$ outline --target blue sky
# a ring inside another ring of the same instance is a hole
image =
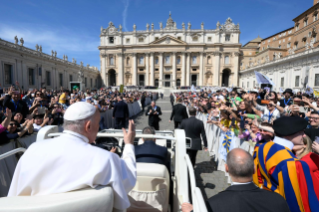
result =
[[[32,0],[5,0],[1,2],[0,24],[0,38],[14,42],[14,36],[23,37],[27,47],[34,49],[36,44],[42,45],[44,52],[50,54],[51,50],[57,51],[58,57],[62,58],[65,53],[69,59],[76,58],[78,63],[83,62],[92,66],[97,66],[100,70],[99,53],[98,49],[99,43],[100,26],[107,27],[110,20],[117,26],[121,23],[124,31],[131,31],[133,24],[137,24],[137,30],[146,30],[146,23],[154,23],[155,28],[159,28],[159,22],[165,23],[171,10],[173,20],[177,22],[177,27],[181,28],[182,22],[191,22],[193,29],[199,29],[202,21],[207,29],[215,29],[217,21],[223,23],[230,16],[235,24],[240,23],[241,37],[240,41],[243,45],[259,35],[264,38],[293,26],[293,19],[313,5],[313,0],[112,0],[93,0],[89,1],[81,0],[74,1],[68,0]]]

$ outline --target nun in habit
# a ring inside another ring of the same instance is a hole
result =
[[[62,135],[58,137],[35,142],[31,145],[18,162],[9,191],[8,196],[21,196],[46,195],[71,191],[87,187],[95,187],[99,185],[111,185],[114,191],[114,206],[116,209],[123,210],[129,207],[130,203],[127,194],[134,186],[136,182],[136,165],[135,152],[133,143],[135,135],[135,127],[132,119],[129,124],[129,131],[127,132],[123,128],[125,146],[122,157],[89,144],[95,141],[99,128],[100,115],[98,110],[91,104],[84,102],[78,102],[70,106],[66,111],[64,115],[64,130]]]

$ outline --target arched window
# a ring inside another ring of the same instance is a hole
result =
[[[297,49],[298,47],[298,42],[295,42],[294,44],[294,48]]]
[[[179,87],[181,86],[181,81],[182,80],[178,79],[176,81],[176,86]]]
[[[159,58],[157,57],[155,57],[155,64],[158,64],[159,62]]]
[[[131,65],[130,64],[130,59],[131,58],[127,57],[126,62],[127,66]]]
[[[192,58],[192,64],[197,64],[197,58],[198,57],[194,56]]]
[[[209,64],[210,66],[211,62],[211,56],[208,56],[207,59],[207,64]]]
[[[225,64],[229,64],[230,63],[229,58],[229,56],[225,56]]]
[[[193,41],[198,41],[198,37],[196,36],[194,36],[193,39]]]
[[[168,55],[166,56],[165,57],[165,64],[170,64],[170,56]]]

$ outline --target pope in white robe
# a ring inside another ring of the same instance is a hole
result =
[[[8,196],[19,196],[46,195],[65,192],[84,188],[89,186],[93,188],[99,185],[111,185],[114,192],[114,208],[121,210],[128,208],[130,204],[127,194],[134,186],[136,182],[136,165],[134,145],[126,143],[125,147],[123,151],[122,158],[115,154],[89,144],[89,139],[81,134],[68,130],[64,130],[63,134],[56,138],[38,141],[31,145],[18,162],[9,191]]]

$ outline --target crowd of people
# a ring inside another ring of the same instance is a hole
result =
[[[268,89],[254,89],[247,91],[240,88],[228,89],[224,88],[216,89],[204,88],[199,91],[182,91],[171,94],[172,112],[169,121],[174,121],[174,128],[184,129],[186,137],[192,141],[186,151],[195,167],[197,150],[209,151],[204,122],[195,118],[199,114],[206,116],[207,124],[217,126],[222,132],[231,133],[252,147],[252,152],[228,146],[225,170],[231,178],[232,184],[228,189],[214,196],[207,201],[208,210],[216,211],[318,211],[319,204],[319,99],[312,94],[299,92],[295,93],[289,88],[282,93],[272,91]],[[124,130],[128,118],[127,104],[140,100],[144,111],[146,97],[152,98],[152,93],[124,90],[121,94],[118,90],[105,89],[82,92],[77,90],[70,92],[63,89],[51,92],[45,89],[22,92],[17,83],[18,90],[13,87],[3,91],[1,99],[2,122],[0,126],[0,145],[15,138],[38,131],[42,126],[63,124],[64,134],[47,142],[35,142],[19,161],[9,192],[9,196],[36,194],[41,195],[69,191],[85,186],[106,185],[111,182],[115,193],[115,208],[126,209],[130,205],[127,195],[136,182],[136,162],[158,163],[166,166],[170,173],[170,156],[168,150],[155,144],[155,139],[145,139],[144,144],[134,147],[135,128],[134,121],[130,120],[128,130]],[[96,135],[99,130],[100,112],[112,109],[116,127],[123,130],[125,144],[121,158],[88,144],[95,143]],[[153,100],[145,112],[150,124],[143,130],[143,134],[155,134],[155,130],[159,130],[161,109]],[[67,167],[77,167],[78,175],[76,182],[73,173],[63,174]],[[192,212],[192,204],[183,202],[182,212]],[[58,157],[60,161],[66,161],[63,165],[55,163]],[[51,186],[54,177],[61,179]],[[39,164],[30,170],[28,164]],[[68,148],[74,150],[72,154],[65,152]],[[99,161],[98,167],[90,165]],[[49,165],[52,171],[48,173],[46,169]],[[61,144],[61,140],[69,142]],[[41,187],[36,183],[41,181]]]
[[[129,91],[124,90],[121,94],[116,88],[114,91],[110,88],[87,90],[84,92],[74,89],[71,91],[61,87],[60,90],[49,90],[44,87],[40,89],[30,89],[27,91],[22,90],[17,81],[16,85],[8,88],[3,88],[0,86],[0,141],[0,145],[8,142],[12,139],[15,139],[39,131],[43,126],[50,125],[62,125],[64,113],[69,106],[77,102],[86,102],[95,106],[100,112],[104,112],[108,110],[113,110],[116,106],[118,102],[123,102],[123,104],[133,103],[141,99],[143,109],[145,106],[145,100],[148,96],[151,100],[155,94],[151,92],[143,92],[135,90]],[[115,119],[115,128],[120,129],[124,126],[127,126],[127,122],[129,114],[127,113],[123,122],[115,112],[112,117]]]
[[[212,91],[212,89],[203,89],[200,91],[188,91],[171,94],[182,105],[188,108],[189,114],[195,108],[198,113],[206,116],[207,120],[207,124],[216,125],[224,132],[233,134],[239,138],[242,142],[247,141],[253,150],[251,153],[255,168],[254,173],[241,173],[244,175],[229,172],[230,176],[237,186],[240,182],[233,179],[245,176],[250,180],[244,183],[253,182],[257,187],[280,194],[285,198],[290,211],[318,211],[319,201],[319,126],[319,99],[312,94],[299,92],[293,93],[292,89],[286,89],[283,93],[272,91],[269,89],[254,89],[247,91],[239,88],[223,89]],[[247,210],[259,207],[257,203],[249,205],[244,199],[241,202]],[[192,206],[188,203],[183,203],[184,211],[192,211]],[[205,134],[201,135],[205,147],[206,145]],[[229,153],[232,151],[228,143],[227,152],[228,150],[227,161]],[[220,192],[219,197],[228,196],[224,192]],[[276,211],[265,208],[257,211]],[[239,207],[231,211],[244,211]],[[226,171],[228,171],[229,164],[226,160]],[[212,211],[227,211],[220,208]],[[216,202],[210,206],[216,209]],[[237,169],[242,163],[238,160]],[[215,200],[219,198],[214,196],[211,201]],[[181,121],[181,126],[187,119]],[[244,196],[237,198],[245,198],[245,194]],[[189,128],[186,132],[186,137],[188,132]],[[283,209],[281,211],[287,211]]]

